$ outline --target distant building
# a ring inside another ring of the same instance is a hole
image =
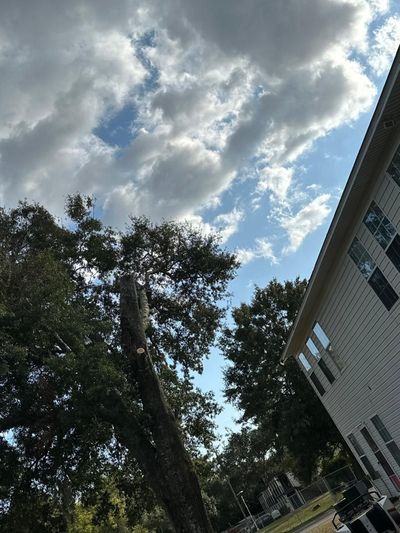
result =
[[[266,488],[261,494],[259,498],[261,505],[266,513],[270,513],[274,510],[282,510],[293,511],[305,503],[300,491],[300,484],[292,474],[288,473],[289,474],[280,474],[271,479]]]
[[[366,473],[381,492],[397,496],[400,491],[400,227],[400,53],[398,52],[369,126],[316,264],[300,311],[283,356],[296,358],[304,373]]]

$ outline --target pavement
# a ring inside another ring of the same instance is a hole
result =
[[[291,533],[309,533],[315,528],[331,522],[335,513],[335,511],[330,508],[327,512],[319,516],[315,519],[305,525],[300,527]],[[333,531],[333,525],[332,528]]]

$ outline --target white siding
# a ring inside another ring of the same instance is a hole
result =
[[[344,364],[342,371],[338,369],[329,353],[324,351],[313,333],[308,332],[320,350],[324,360],[337,380],[331,386],[311,354],[305,346],[304,353],[326,391],[321,400],[344,437],[352,432],[364,449],[374,468],[381,474],[393,493],[393,489],[384,472],[358,430],[365,424],[396,474],[400,477],[400,469],[370,421],[372,415],[379,414],[395,441],[400,445],[400,300],[388,311],[346,252],[354,236],[358,237],[396,292],[400,296],[400,274],[360,218],[359,222],[343,245],[343,254],[336,267],[334,276],[327,283],[327,290],[315,319],[319,322],[330,339],[335,354],[339,355]],[[400,234],[400,187],[390,178],[385,176],[384,170],[389,162],[385,161],[375,190],[366,201],[364,215],[373,198]],[[378,489],[388,492],[381,483]]]

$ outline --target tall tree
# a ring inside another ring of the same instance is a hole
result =
[[[225,329],[221,341],[221,346],[226,358],[230,363],[225,372],[225,393],[227,398],[243,410],[243,421],[256,425],[259,436],[266,449],[280,460],[289,460],[292,469],[305,481],[309,481],[313,474],[318,460],[332,453],[342,442],[340,435],[326,411],[308,383],[295,361],[291,359],[284,363],[281,360],[284,347],[295,319],[307,285],[306,280],[297,279],[283,283],[273,280],[264,289],[256,287],[251,303],[241,305],[233,311],[234,326]]]
[[[236,268],[235,258],[221,249],[215,237],[202,235],[188,225],[165,222],[157,226],[145,218],[134,218],[123,233],[106,228],[93,216],[91,200],[77,196],[69,199],[67,205],[68,222],[62,226],[40,205],[21,204],[16,210],[0,210],[0,429],[4,437],[0,449],[7,463],[5,516],[18,516],[12,509],[21,508],[23,496],[35,486],[58,501],[65,530],[71,525],[71,503],[96,481],[106,463],[124,452],[136,459],[153,491],[158,495],[177,531],[211,532],[190,457],[181,443],[182,437],[193,452],[195,445],[209,443],[213,429],[212,415],[216,410],[215,401],[195,389],[191,380],[191,371],[200,371],[225,313],[219,303]]]

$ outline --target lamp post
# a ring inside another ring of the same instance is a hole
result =
[[[256,529],[258,531],[259,529],[255,520],[253,516],[250,511],[250,510],[244,498],[243,494],[243,490],[238,493],[238,495],[242,500],[243,503]]]
[[[244,510],[241,504],[239,498],[238,500],[238,495],[234,490],[230,481],[229,477],[226,477],[227,482],[229,487],[240,510],[243,515],[244,518],[246,518],[246,515]]]

